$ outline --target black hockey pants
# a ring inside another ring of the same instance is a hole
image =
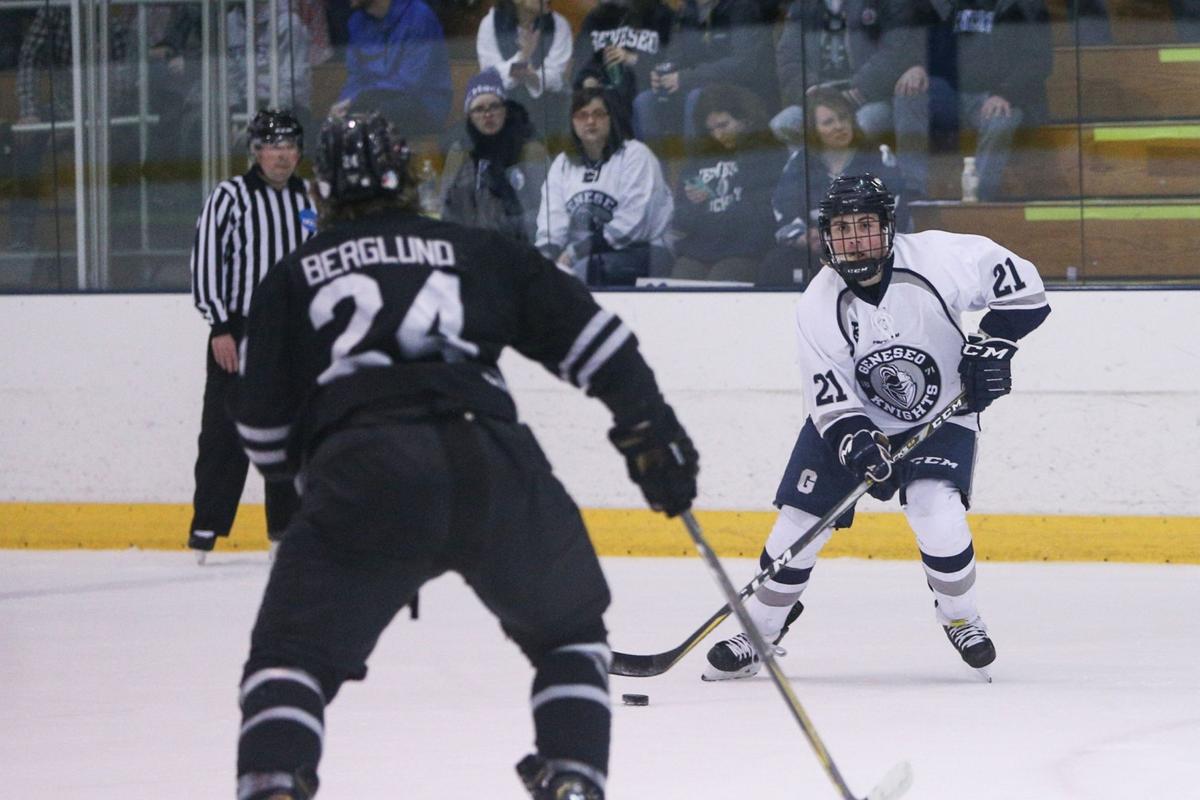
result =
[[[324,733],[323,709],[345,681],[365,678],[367,660],[384,629],[426,581],[450,569],[459,573],[537,668],[531,698],[539,754],[549,760],[583,764],[602,781],[608,762],[610,719],[607,691],[607,645],[602,616],[611,596],[577,508],[555,476],[528,428],[512,422],[457,417],[344,428],[321,442],[303,472],[304,488],[301,505],[280,546],[256,622],[243,678],[243,726],[239,741],[238,779],[258,787],[257,776],[314,776]]]

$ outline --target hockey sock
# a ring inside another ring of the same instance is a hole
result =
[[[786,622],[787,615],[806,589],[819,552],[832,534],[829,529],[821,533],[770,580],[764,583],[746,603],[746,607],[765,638],[770,640],[779,634]],[[818,517],[790,506],[782,507],[760,556],[759,567],[765,569],[818,521]]]
[[[957,488],[947,481],[933,480],[919,480],[907,486],[905,512],[910,525],[916,534],[922,561],[929,586],[936,598],[938,621],[945,626],[953,620],[973,620],[978,614],[974,586],[976,577],[975,560],[971,534],[966,520],[966,511]]]
[[[247,676],[241,685],[240,698],[243,719],[238,744],[238,800],[260,800],[281,792],[289,792],[298,799],[308,798],[317,790],[316,770],[322,751],[324,694],[318,681],[306,671],[285,667],[271,667],[258,670]]]
[[[552,650],[539,659],[531,693],[531,703],[536,733],[536,744],[539,755],[561,771],[573,771],[585,775],[603,790],[608,765],[611,710],[608,689],[608,668],[611,662],[611,651],[605,642],[567,644]]]

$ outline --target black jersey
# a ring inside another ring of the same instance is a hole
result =
[[[363,415],[419,417],[469,412],[516,420],[516,410],[496,363],[507,345],[603,401],[611,408],[618,422],[631,420],[662,400],[652,373],[638,352],[636,338],[620,319],[599,307],[585,287],[530,247],[489,232],[425,218],[405,211],[385,211],[323,231],[274,266],[255,293],[243,346],[237,408],[238,431],[250,457],[270,478],[290,475],[320,436]]]

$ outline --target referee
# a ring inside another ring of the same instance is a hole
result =
[[[302,156],[303,130],[295,116],[284,110],[263,110],[254,117],[247,130],[253,164],[246,174],[221,182],[210,195],[199,218],[191,260],[193,302],[211,327],[207,357],[207,374],[195,472],[195,489],[188,545],[202,565],[217,538],[229,535],[243,490],[249,465],[227,407],[239,367],[239,345],[255,288],[272,265],[316,233],[316,213],[309,198],[305,182],[294,174]],[[274,546],[299,502],[294,490],[288,482],[267,482],[265,499],[268,535]]]

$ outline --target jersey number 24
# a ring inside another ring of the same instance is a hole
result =
[[[428,276],[394,334],[401,354],[406,359],[421,359],[439,353],[450,362],[466,356],[478,356],[479,350],[476,345],[461,338],[463,323],[463,311],[458,274],[435,270]],[[366,336],[384,303],[376,280],[362,273],[352,273],[343,276],[322,287],[312,299],[309,310],[310,321],[316,330],[334,321],[334,308],[345,299],[352,299],[354,311],[345,330],[333,341],[330,366],[317,377],[318,384],[324,385],[337,378],[351,374],[361,367],[392,365],[392,358],[384,352],[373,350],[356,353],[351,352]]]

